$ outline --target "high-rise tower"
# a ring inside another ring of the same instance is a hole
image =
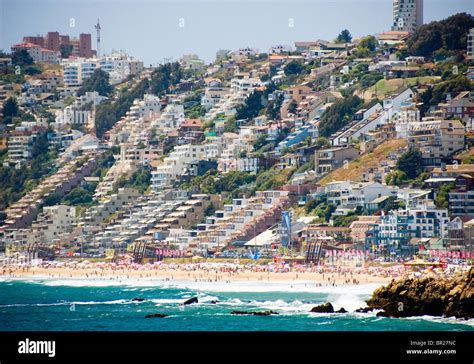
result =
[[[100,57],[100,33],[101,29],[99,19],[97,21],[97,25],[96,23],[95,28],[97,32],[97,57]]]
[[[397,31],[402,31],[413,32],[419,27],[423,24],[423,0],[393,0],[393,19],[392,30]]]

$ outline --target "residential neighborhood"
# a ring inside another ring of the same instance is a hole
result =
[[[77,38],[53,32],[38,37],[26,36],[2,56],[4,73],[2,86],[2,205],[0,239],[4,259],[44,258],[74,256],[118,259],[128,254],[134,261],[163,259],[147,252],[166,249],[172,256],[247,257],[252,243],[269,259],[283,255],[308,257],[309,235],[314,242],[325,228],[338,227],[358,231],[324,240],[325,249],[361,252],[366,259],[398,260],[416,254],[472,258],[474,206],[473,182],[474,102],[470,43],[440,58],[425,50],[421,55],[411,40],[416,21],[377,34],[353,39],[346,30],[335,40],[295,41],[293,45],[276,45],[264,51],[249,47],[217,52],[215,62],[208,64],[195,54],[184,55],[179,61],[148,68],[140,61],[122,51],[106,55],[91,49],[91,34],[82,34]],[[439,23],[454,23],[469,16],[460,14]],[[15,77],[9,73],[18,64],[26,71]],[[300,228],[283,227],[283,214],[290,216],[289,224]],[[461,231],[462,238],[452,242],[453,230]]]
[[[472,1],[466,0],[210,1],[0,0],[0,343],[0,361],[94,359],[102,353],[110,361],[132,354],[135,362],[148,353],[155,360],[165,353],[236,352],[316,352],[316,361],[328,358],[380,363],[384,358],[431,363],[436,358],[451,362],[472,361],[471,333],[474,327],[474,25]]]

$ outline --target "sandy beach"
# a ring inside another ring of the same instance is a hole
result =
[[[350,268],[316,267],[297,266],[289,267],[267,266],[235,266],[204,264],[167,264],[119,266],[102,264],[86,264],[88,265],[65,266],[43,266],[29,267],[13,266],[3,267],[0,271],[2,278],[26,278],[30,277],[53,278],[81,278],[95,280],[155,279],[169,281],[215,282],[226,283],[245,281],[290,281],[309,282],[324,286],[354,285],[363,284],[385,284],[394,279],[413,276],[413,272],[407,271],[401,266],[386,268]]]

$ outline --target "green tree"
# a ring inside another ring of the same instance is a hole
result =
[[[323,149],[330,148],[331,144],[329,140],[327,138],[323,137],[318,137],[315,143],[317,149]]]
[[[349,97],[338,100],[332,105],[322,114],[320,123],[319,130],[321,136],[328,137],[332,134],[337,131],[344,126],[347,122],[351,120],[355,112],[363,105],[363,101],[359,97],[355,96],[349,96]]]
[[[113,89],[109,82],[109,74],[101,69],[96,69],[89,79],[85,80],[80,88],[77,93],[78,96],[84,95],[87,92],[92,92],[96,91],[102,96],[108,96],[112,93]]]
[[[396,169],[388,174],[386,177],[386,181],[385,179],[387,185],[392,185],[399,186],[406,182],[408,178],[405,172]]]
[[[12,117],[15,117],[19,115],[19,109],[18,104],[16,98],[12,97],[11,97],[6,100],[6,101],[3,107],[3,114],[4,118],[8,118],[11,120]]]
[[[70,58],[68,57],[72,54],[73,46],[69,44],[61,44],[60,47],[60,52],[61,58]]]
[[[345,29],[340,32],[341,33],[337,36],[336,41],[338,43],[350,43],[352,40],[352,36],[349,30]]]
[[[304,68],[299,62],[295,61],[292,61],[286,65],[284,69],[285,75],[287,76],[294,75],[298,75],[302,72]]]
[[[367,49],[371,52],[374,52],[376,49],[377,41],[375,37],[371,35],[363,38],[361,40],[357,47],[359,49]]]
[[[419,150],[414,148],[410,148],[407,152],[403,153],[398,160],[396,165],[397,169],[405,173],[409,179],[413,179],[417,177],[423,170],[423,163],[422,154]]]
[[[224,132],[236,132],[238,128],[237,125],[236,120],[237,119],[233,116],[227,119],[224,124]]]
[[[469,29],[474,28],[474,16],[464,13],[460,13],[439,21],[434,21],[422,26],[413,33],[407,41],[408,52],[412,55],[419,56],[431,57],[437,52],[455,51],[466,50],[467,36]]]
[[[35,64],[33,59],[30,55],[27,50],[23,49],[18,49],[13,52],[12,57],[12,64],[16,66],[18,65],[19,66],[23,67]]]
[[[263,107],[262,101],[263,95],[262,91],[255,91],[250,94],[246,100],[244,105],[239,106],[237,109],[236,118],[237,120],[246,119],[251,119],[259,115],[260,111]]]
[[[455,187],[454,183],[449,183],[451,184],[445,184],[441,186],[437,195],[436,196],[435,201],[435,205],[441,209],[450,207],[449,206],[449,192],[453,190]]]

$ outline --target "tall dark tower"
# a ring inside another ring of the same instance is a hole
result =
[[[96,26],[95,27],[97,34],[97,57],[100,57],[100,33],[101,29],[99,20],[98,18]]]

